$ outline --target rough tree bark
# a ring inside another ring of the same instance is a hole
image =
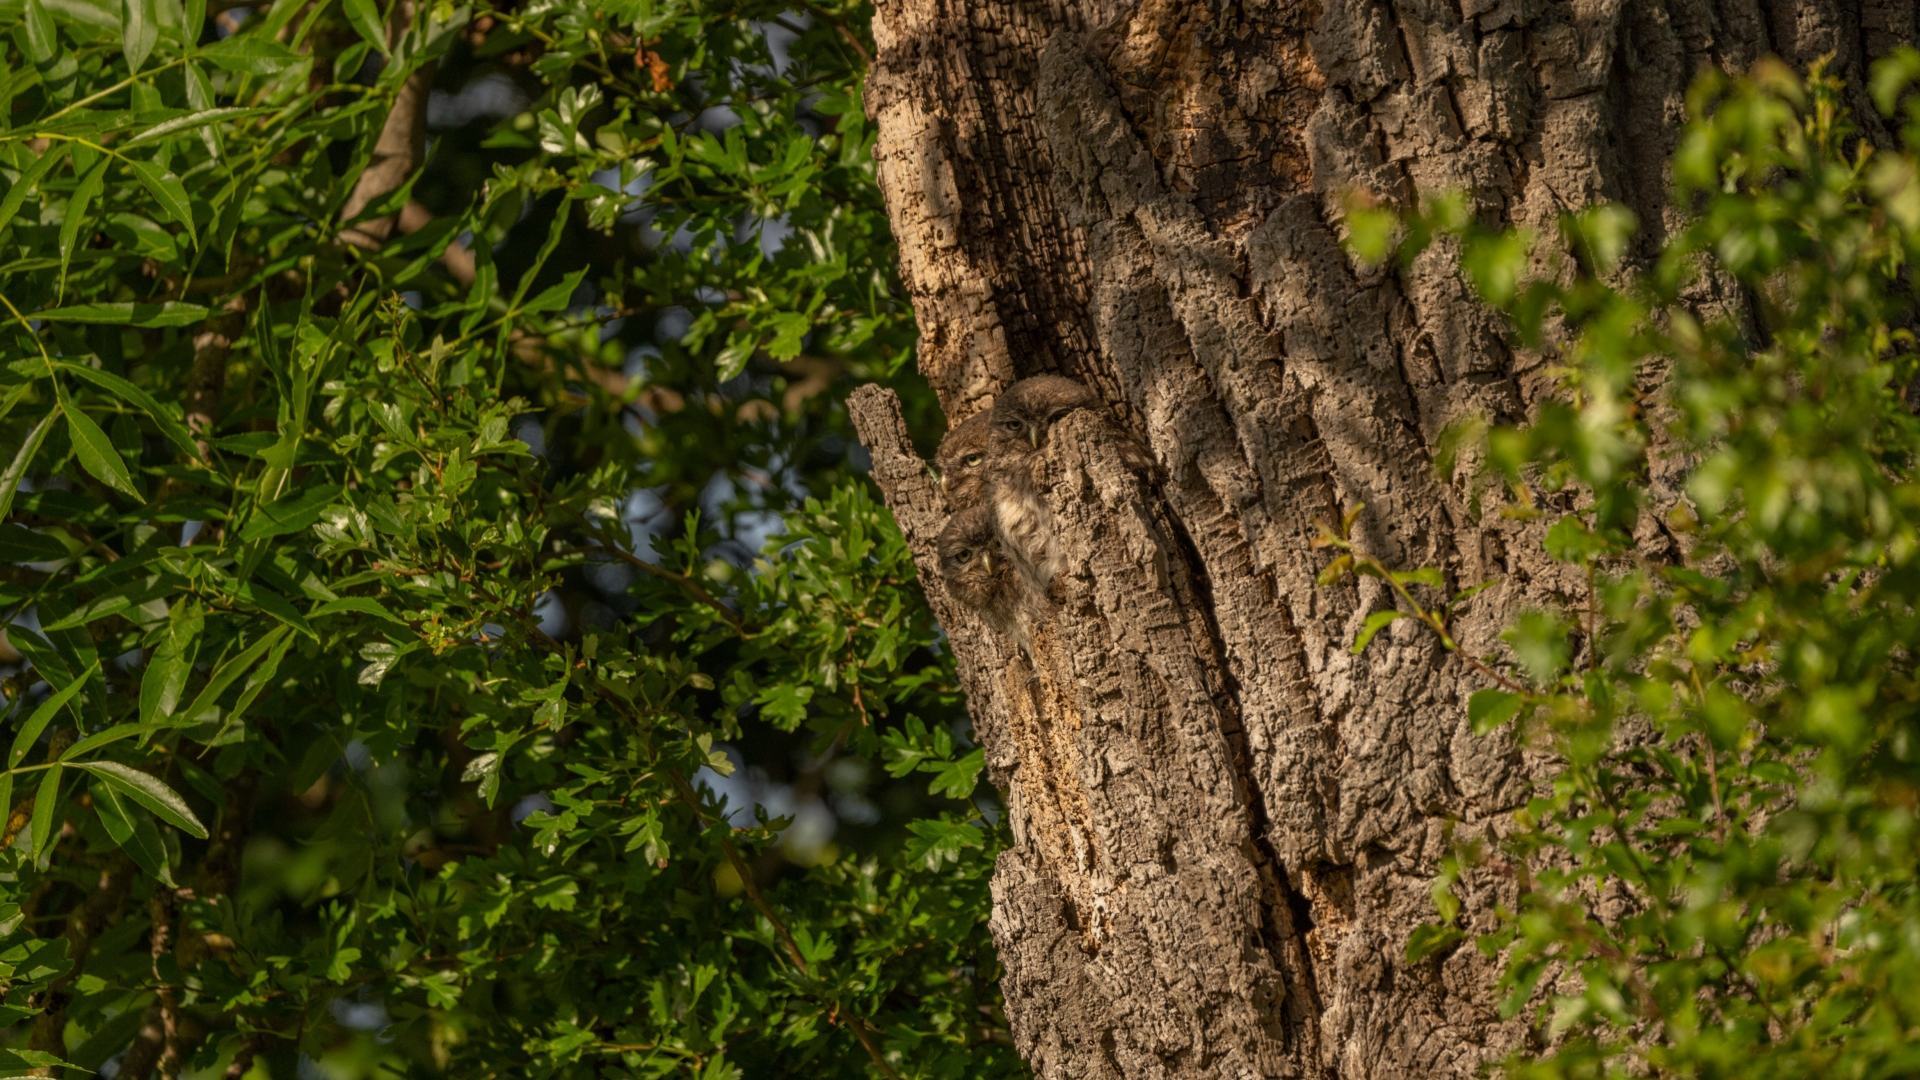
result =
[[[1495,964],[1468,947],[1414,966],[1403,959],[1408,931],[1431,917],[1430,878],[1453,838],[1498,831],[1539,771],[1515,746],[1469,733],[1463,704],[1478,680],[1404,622],[1356,658],[1349,648],[1365,616],[1392,603],[1375,582],[1317,589],[1314,524],[1364,503],[1358,536],[1387,563],[1441,566],[1455,585],[1499,578],[1460,619],[1458,637],[1484,654],[1516,607],[1564,588],[1520,527],[1475,520],[1459,484],[1434,476],[1436,436],[1466,413],[1516,418],[1549,386],[1539,358],[1513,352],[1438,248],[1405,270],[1363,271],[1342,252],[1341,205],[1352,188],[1403,201],[1420,191],[1467,190],[1485,219],[1548,228],[1563,210],[1611,199],[1638,213],[1643,255],[1675,222],[1664,173],[1689,81],[1702,67],[1742,68],[1769,53],[1801,66],[1827,53],[1856,82],[1866,61],[1919,31],[1913,0],[1323,0],[1319,3],[1072,0],[880,0],[868,104],[878,126],[878,168],[922,334],[918,363],[957,422],[1017,377],[1053,370],[1086,380],[1151,448],[1164,473],[1144,481],[1119,468],[1100,424],[1068,419],[1047,446],[1050,496],[1071,568],[1059,614],[1024,652],[943,598],[930,554],[946,510],[886,393],[863,389],[851,402],[878,481],[906,532],[954,645],[995,781],[1007,795],[1016,839],[996,869],[993,920],[1019,1049],[1041,1076],[1460,1076],[1529,1038],[1492,1009]],[[1466,895],[1468,927],[1486,928],[1497,891]]]

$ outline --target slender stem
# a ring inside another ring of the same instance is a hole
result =
[[[719,838],[723,853],[741,881],[743,889],[750,902],[771,925],[793,966],[805,976],[814,977],[811,967],[783,919],[775,912],[760,891],[752,872],[729,837],[722,833]],[[668,768],[663,771],[679,799],[687,806],[702,829],[711,828],[717,823],[709,816],[696,791],[678,770]]]
[[[44,139],[67,142],[83,146],[118,160],[131,164],[131,160],[121,153],[103,144],[81,137],[56,132],[35,131],[24,134],[27,139]]]
[[[1704,748],[1711,795],[1716,817],[1716,840],[1721,843],[1725,842],[1729,822],[1723,805],[1717,773],[1717,751],[1710,733],[1702,729],[1699,735]],[[1696,668],[1689,668],[1689,679],[1704,711],[1706,703],[1706,693]]]
[[[1436,632],[1446,650],[1459,656],[1473,669],[1491,679],[1503,688],[1523,695],[1531,692],[1530,688],[1495,669],[1459,646],[1447,630],[1444,618],[1436,612],[1428,610],[1394,577],[1384,564],[1374,557],[1355,555],[1355,566],[1365,566],[1377,574],[1406,606],[1414,617]]]
[[[1588,671],[1597,670],[1599,666],[1598,644],[1596,635],[1597,617],[1597,599],[1594,566],[1590,562],[1585,566],[1586,604],[1586,639],[1588,654]]]
[[[759,890],[752,871],[728,836],[723,833],[718,838],[727,861],[741,881],[743,890],[752,905],[773,928],[793,966],[803,975],[811,979],[816,977],[788,927]],[[848,1015],[837,1018],[850,1029],[878,1068],[885,1076],[898,1078],[899,1074],[885,1058],[865,1021],[857,1016]],[[687,805],[702,828],[711,828],[716,823],[708,815],[691,785],[679,771],[669,768],[664,771],[682,802]]]
[[[620,1043],[606,1042],[595,1045],[593,1049],[599,1053],[615,1054],[636,1053],[663,1053],[691,1061],[698,1065],[704,1061],[703,1056],[692,1051],[668,1045],[653,1043]]]
[[[56,395],[59,396],[60,389],[52,359],[40,335],[12,302],[4,294],[0,294],[0,305],[4,305],[11,317],[24,328],[34,342],[47,367],[49,378],[55,378]]]
[[[141,72],[133,74],[110,86],[70,103],[36,122],[40,125],[48,124],[76,110],[81,109],[132,85],[144,77],[151,77],[186,63],[187,58],[182,56]]]
[[[697,601],[715,611],[731,628],[744,637],[751,637],[751,633],[736,613],[690,576],[672,571],[649,562],[617,546],[603,542],[599,546],[564,550],[559,555],[608,555],[649,576],[676,584]]]

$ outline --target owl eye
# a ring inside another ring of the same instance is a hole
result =
[[[1061,408],[1051,413],[1047,419],[1050,424],[1058,421],[1072,411],[1070,408]]]
[[[983,460],[983,455],[979,453],[972,453],[965,456],[962,460],[962,464],[969,467],[978,466]]]
[[[972,560],[974,553],[971,549],[962,549],[956,553],[954,557],[956,562],[961,565],[965,565]]]
[[[1000,427],[1005,430],[1017,432],[1021,430],[1022,426],[1019,420],[1010,418],[1000,422]]]

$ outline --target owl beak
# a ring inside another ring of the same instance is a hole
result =
[[[939,487],[943,494],[947,493],[949,486],[949,481],[947,475],[943,473],[938,476]]]
[[[1027,429],[1027,435],[1031,448],[1037,451],[1041,438],[1041,432],[1038,426],[1033,425],[1029,425]]]
[[[992,563],[993,561],[990,552],[982,552],[980,561],[981,567],[984,573],[989,574],[993,573]]]

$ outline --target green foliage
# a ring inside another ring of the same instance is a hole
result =
[[[1516,816],[1517,831],[1497,849],[1462,849],[1436,886],[1441,918],[1407,943],[1416,961],[1459,945],[1451,883],[1468,872],[1509,876],[1520,901],[1477,946],[1504,957],[1503,1012],[1529,1014],[1548,1039],[1546,1053],[1508,1063],[1515,1076],[1895,1076],[1920,1072],[1920,718],[1913,642],[1920,639],[1920,429],[1912,401],[1920,370],[1912,264],[1920,252],[1920,53],[1905,50],[1874,70],[1872,92],[1887,120],[1873,148],[1849,119],[1843,84],[1817,69],[1803,80],[1774,65],[1743,79],[1704,78],[1673,166],[1678,196],[1692,217],[1645,265],[1623,272],[1627,214],[1601,207],[1564,223],[1565,260],[1544,278],[1527,275],[1528,237],[1480,232],[1442,204],[1404,230],[1410,249],[1432,234],[1457,234],[1470,279],[1511,318],[1521,344],[1550,351],[1564,389],[1526,425],[1494,428],[1481,439],[1504,513],[1545,521],[1544,550],[1590,584],[1562,610],[1525,613],[1507,631],[1512,661],[1468,658],[1495,683],[1468,705],[1476,731],[1513,724],[1560,758],[1552,784]],[[1649,477],[1678,468],[1685,499],[1651,499]],[[1445,634],[1445,618],[1402,593],[1405,611]],[[1374,220],[1360,234],[1382,258],[1393,244]],[[1750,322],[1710,299],[1738,293],[1751,302]],[[1327,539],[1356,566],[1344,527]]]
[[[901,372],[913,331],[897,287],[859,100],[865,9],[684,0],[486,10],[368,3],[220,7],[194,0],[26,1],[1,14],[0,333],[10,358],[0,390],[0,605],[7,615],[0,860],[0,1072],[61,1063],[149,1076],[163,1051],[196,1069],[288,1077],[316,1063],[329,1075],[995,1075],[1017,1070],[999,1011],[985,884],[999,836],[947,653],[893,522],[860,479],[840,399],[855,380],[894,380],[923,419],[931,396]],[[433,72],[427,162],[383,184],[375,145],[410,76]]]

